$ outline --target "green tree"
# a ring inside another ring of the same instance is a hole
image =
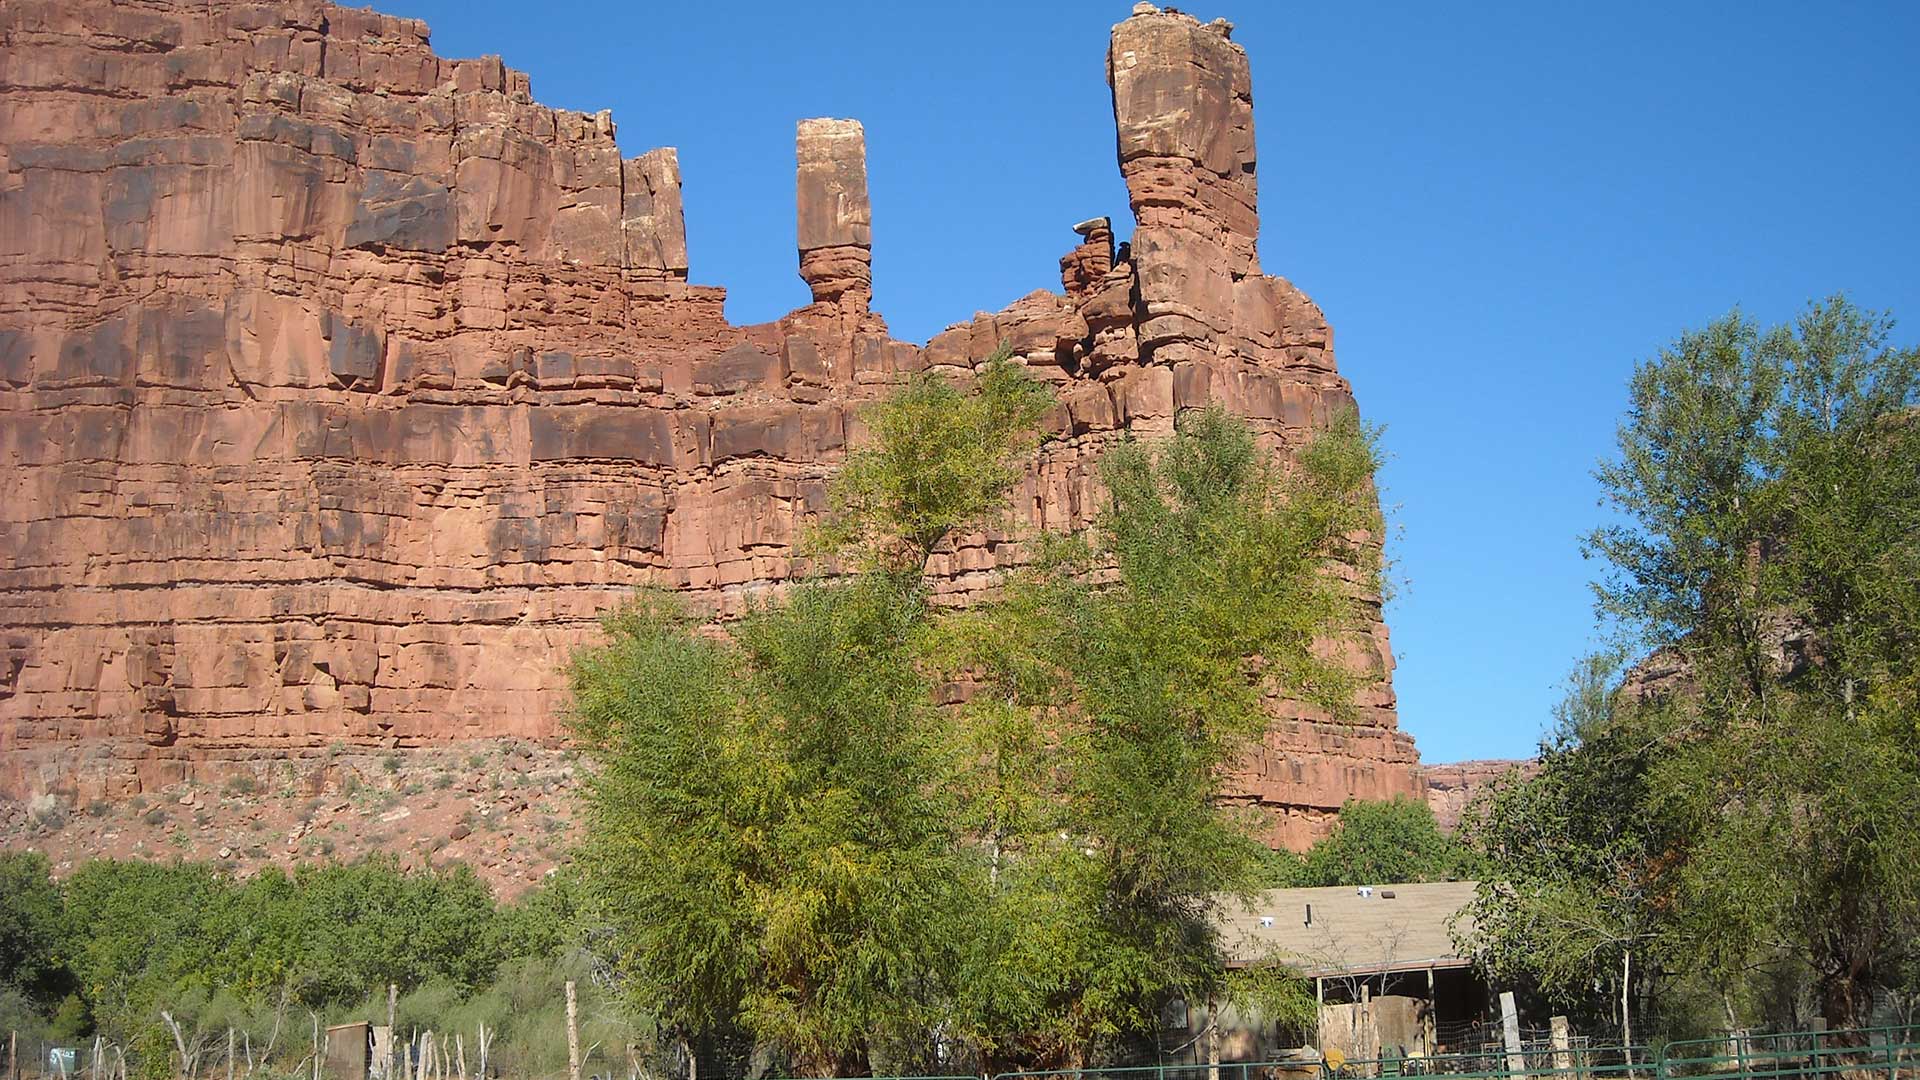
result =
[[[829,489],[829,513],[815,542],[823,551],[854,557],[858,566],[917,576],[936,547],[957,530],[987,523],[1004,512],[1007,493],[1019,481],[1024,457],[1038,442],[1037,423],[1052,402],[1051,391],[1010,360],[1010,351],[1003,345],[982,367],[970,391],[931,371],[911,376],[879,405],[861,414],[872,438],[849,455]]]
[[[634,1004],[686,1038],[739,1028],[807,1074],[947,1066],[962,1047],[983,1065],[1076,1063],[1148,1034],[1167,999],[1230,995],[1298,1010],[1301,984],[1279,968],[1228,981],[1209,917],[1222,891],[1253,887],[1265,858],[1246,817],[1223,799],[1223,783],[1268,727],[1270,697],[1280,693],[1342,717],[1352,708],[1354,679],[1326,646],[1365,629],[1361,607],[1378,590],[1372,439],[1348,416],[1281,467],[1242,424],[1217,411],[1187,415],[1163,444],[1121,443],[1101,464],[1107,497],[1094,528],[1081,538],[1029,538],[1035,564],[992,597],[958,613],[928,602],[925,562],[955,534],[998,516],[1049,398],[1009,364],[992,362],[967,392],[929,376],[910,381],[865,416],[872,435],[832,484],[823,547],[856,573],[798,584],[717,634],[656,593],[609,617],[606,642],[575,663],[576,727],[597,761],[582,872],[609,954]]]
[[[1217,411],[1184,415],[1174,438],[1156,446],[1124,442],[1101,463],[1108,496],[1087,545],[1066,545],[1010,584],[1003,597],[955,621],[956,660],[979,685],[965,724],[982,736],[958,787],[990,854],[989,890],[962,983],[961,1025],[988,1055],[1043,1065],[1083,1063],[1104,1046],[1152,1032],[1158,1006],[1172,997],[1287,997],[1291,976],[1274,968],[1264,987],[1227,981],[1209,917],[1222,891],[1250,889],[1267,861],[1246,817],[1223,802],[1223,781],[1268,727],[1268,697],[1281,693],[1345,716],[1352,707],[1353,678],[1315,644],[1359,627],[1359,602],[1376,588],[1377,552],[1354,537],[1378,535],[1371,439],[1350,415],[1301,450],[1296,468],[1281,469],[1242,423]],[[1326,570],[1336,558],[1351,569],[1346,580]],[[1040,797],[1024,794],[1038,778]]]
[[[1541,777],[1495,801],[1478,834],[1513,892],[1507,901],[1483,891],[1488,934],[1551,942],[1544,979],[1569,985],[1603,958],[1661,957],[1671,969],[1708,971],[1728,985],[1759,969],[1812,971],[1823,1013],[1835,1028],[1864,1024],[1873,996],[1901,978],[1920,933],[1920,874],[1909,854],[1920,841],[1920,764],[1915,673],[1920,630],[1920,444],[1920,350],[1887,347],[1891,321],[1834,298],[1812,306],[1793,326],[1763,329],[1736,311],[1636,367],[1617,453],[1597,473],[1617,518],[1588,536],[1587,551],[1607,567],[1596,589],[1600,609],[1646,659],[1602,719],[1549,747]]]
[[[799,583],[780,600],[755,606],[722,637],[704,633],[666,597],[650,595],[607,620],[607,644],[582,654],[575,665],[576,729],[597,760],[582,858],[591,900],[610,927],[613,965],[637,1005],[689,1037],[735,1026],[782,1051],[806,1074],[829,1075],[867,1068],[874,1056],[929,1053],[934,1006],[954,968],[955,919],[971,863],[958,845],[944,777],[948,755],[931,682],[918,665],[932,613],[921,577],[925,562],[946,538],[997,513],[1049,398],[1044,390],[1001,355],[989,361],[968,393],[933,375],[916,377],[863,415],[873,440],[854,451],[830,491],[831,513],[822,535],[827,553],[850,555],[860,574]]]
[[[43,1004],[57,995],[69,980],[62,956],[62,910],[60,894],[51,877],[51,866],[45,855],[38,852],[0,852],[0,987],[14,987]]]
[[[1583,659],[1576,667],[1555,710],[1557,724],[1540,749],[1535,774],[1509,773],[1467,807],[1461,833],[1480,855],[1481,882],[1470,910],[1475,931],[1464,943],[1497,982],[1534,989],[1554,1007],[1593,1025],[1611,1023],[1629,1043],[1662,964],[1671,889],[1669,855],[1677,840],[1650,787],[1660,743],[1643,726],[1616,712],[1620,682],[1619,656],[1607,652]]]
[[[1308,849],[1287,884],[1302,886],[1330,886],[1462,880],[1476,870],[1470,849],[1442,832],[1428,804],[1404,798],[1383,801],[1350,800],[1343,805],[1333,831]]]

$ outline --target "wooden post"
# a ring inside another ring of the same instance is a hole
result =
[[[322,1072],[322,1052],[320,1028],[317,1013],[310,1013],[312,1024],[312,1031],[313,1049],[312,1080],[321,1080]]]
[[[1357,1012],[1357,1026],[1354,1047],[1355,1056],[1367,1059],[1379,1059],[1381,1055],[1372,1002],[1371,983],[1363,980],[1360,989],[1360,1000]]]
[[[17,1031],[10,1031],[9,1037],[8,1064],[8,1072],[9,1080],[18,1080],[17,1053]]]
[[[396,1076],[397,1040],[396,1014],[397,1010],[397,984],[390,983],[388,989],[387,1025],[388,1029],[386,1060],[382,1064],[382,1072],[383,1080],[393,1080]]]
[[[227,1063],[226,1074],[227,1080],[233,1080],[236,1051],[236,1038],[234,1029],[229,1026],[227,1045]]]
[[[1553,1053],[1553,1067],[1556,1072],[1565,1073],[1574,1068],[1570,1045],[1571,1035],[1568,1018],[1562,1015],[1556,1015],[1549,1018],[1550,1030],[1550,1040]]]
[[[103,1036],[96,1034],[91,1065],[93,1080],[100,1080],[101,1074],[100,1060],[102,1055],[103,1041]],[[231,1080],[231,1074],[228,1079]]]
[[[1502,1016],[1502,1032],[1506,1055],[1506,1068],[1508,1073],[1515,1076],[1524,1075],[1526,1070],[1525,1059],[1522,1047],[1514,994],[1508,990],[1498,994]]]
[[[574,980],[568,980],[565,984],[569,1071],[569,1080],[581,1080],[581,1064],[577,1022],[576,986]]]
[[[1426,971],[1427,991],[1427,1008],[1421,1031],[1422,1050],[1423,1056],[1431,1056],[1439,1052],[1437,1044],[1437,994],[1435,970],[1430,966]]]

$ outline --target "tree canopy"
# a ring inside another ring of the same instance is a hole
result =
[[[1909,854],[1920,841],[1920,706],[1915,675],[1920,647],[1920,350],[1887,347],[1891,321],[1837,297],[1814,305],[1793,325],[1764,329],[1736,311],[1636,367],[1616,452],[1597,472],[1616,516],[1587,537],[1587,552],[1603,564],[1597,603],[1639,665],[1624,679],[1604,678],[1580,692],[1582,719],[1545,746],[1540,778],[1495,797],[1476,827],[1498,873],[1482,893],[1484,941],[1496,957],[1529,954],[1545,984],[1569,987],[1638,949],[1644,974],[1619,989],[1640,1002],[1665,975],[1702,970],[1736,991],[1720,1004],[1732,1023],[1740,990],[1788,969],[1808,971],[1817,992],[1809,1006],[1835,1027],[1862,1025],[1875,997],[1903,977],[1920,930],[1920,872]]]
[[[1221,795],[1223,781],[1268,725],[1267,698],[1283,693],[1345,715],[1354,680],[1316,644],[1363,628],[1359,606],[1375,587],[1378,526],[1371,437],[1349,415],[1281,466],[1242,423],[1216,411],[1189,413],[1163,442],[1121,441],[1101,462],[1106,497],[1092,529],[1074,538],[1024,536],[1031,559],[993,594],[958,612],[929,602],[927,560],[962,532],[1001,520],[1051,394],[1002,357],[965,387],[928,374],[908,381],[863,414],[868,437],[832,482],[818,549],[841,573],[801,581],[717,629],[657,593],[608,618],[606,641],[575,663],[576,728],[597,762],[582,866],[621,981],[636,1001],[691,1040],[738,1032],[808,1074],[1083,1062],[1102,1049],[1151,1036],[1156,1012],[1169,998],[1288,989],[1283,975],[1257,988],[1227,984],[1207,914],[1222,892],[1256,884],[1264,850]]]
[[[1442,832],[1430,807],[1424,802],[1403,798],[1381,801],[1350,800],[1344,804],[1332,831],[1279,873],[1282,885],[1307,887],[1463,880],[1474,875],[1478,864],[1472,851],[1458,839]]]

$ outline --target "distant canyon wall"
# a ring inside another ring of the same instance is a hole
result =
[[[691,284],[678,162],[671,147],[623,159],[610,117],[546,108],[499,58],[438,58],[421,22],[311,2],[0,0],[0,653],[0,793],[112,797],[205,777],[265,756],[313,756],[333,744],[409,747],[480,737],[558,738],[567,706],[565,659],[638,584],[664,583],[724,612],[789,578],[795,538],[858,426],[857,407],[905,373],[931,369],[964,377],[1002,341],[1060,393],[1051,434],[1015,498],[1022,527],[1061,530],[1085,524],[1096,501],[1094,462],[1122,433],[1166,434],[1178,410],[1217,402],[1251,421],[1273,446],[1295,447],[1352,399],[1319,308],[1287,281],[1260,272],[1250,65],[1229,26],[1143,5],[1113,29],[1108,58],[1119,156],[1136,225],[1126,254],[1100,216],[1078,224],[1057,292],[1037,292],[920,344],[894,340],[871,305],[873,266],[863,130],[852,120],[802,120],[797,131],[798,266],[814,301],[770,324],[732,326],[721,288]],[[1242,796],[1271,808],[1276,842],[1305,844],[1345,799],[1423,795],[1414,744],[1396,725],[1391,649],[1375,596],[1340,647],[1366,684],[1352,723],[1288,704],[1243,779]],[[960,603],[1019,556],[1015,535],[965,536],[934,560],[940,591]]]

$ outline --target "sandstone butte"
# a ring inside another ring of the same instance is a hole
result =
[[[1059,393],[1051,434],[1016,495],[1019,528],[1070,529],[1089,518],[1097,457],[1123,433],[1165,434],[1178,410],[1221,402],[1284,452],[1353,401],[1320,309],[1289,282],[1260,271],[1250,67],[1229,26],[1142,4],[1113,29],[1107,64],[1123,172],[1136,225],[1127,257],[1100,216],[1075,226],[1058,293],[1039,291],[918,344],[894,340],[870,302],[873,271],[863,129],[852,119],[798,122],[798,265],[814,301],[772,323],[730,325],[721,288],[692,284],[675,149],[622,158],[611,119],[537,105],[527,77],[494,58],[438,58],[422,22],[304,0],[0,0],[0,722],[0,796],[119,800],[186,781],[209,783],[263,760],[312,760],[334,748],[430,748],[466,739],[563,739],[567,657],[638,584],[666,583],[725,614],[791,575],[793,542],[848,441],[859,438],[857,407],[908,371],[966,374],[1003,340]],[[1343,723],[1288,703],[1236,786],[1271,812],[1274,842],[1303,846],[1347,798],[1426,797],[1416,750],[1396,722],[1391,650],[1376,596],[1336,648],[1366,679],[1356,716]],[[1017,530],[964,537],[933,560],[940,593],[960,603],[1018,556]]]

